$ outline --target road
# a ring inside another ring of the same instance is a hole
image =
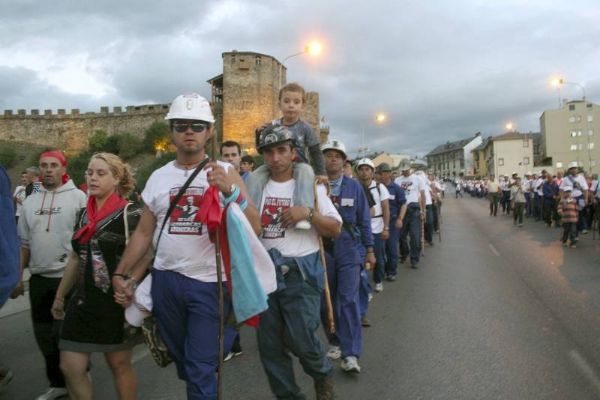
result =
[[[436,237],[417,270],[401,267],[397,282],[385,283],[383,292],[376,295],[370,306],[369,317],[374,325],[364,331],[364,353],[360,360],[363,373],[348,377],[335,362],[335,380],[339,399],[600,399],[600,240],[593,241],[591,234],[583,236],[577,249],[563,248],[558,240],[560,230],[527,220],[523,228],[514,227],[509,216],[488,216],[486,201],[467,197],[458,200],[447,196],[443,209],[442,242]],[[27,311],[0,318],[0,359],[15,371],[15,378],[0,398],[14,400],[31,399],[45,387],[42,359],[36,348]],[[242,328],[243,355],[225,363],[225,399],[272,399],[257,355],[255,335],[251,328]],[[140,380],[140,399],[185,399],[185,391],[172,366],[162,370],[155,366],[143,346],[136,349],[135,364]],[[97,399],[114,399],[115,395],[110,375],[101,357],[95,357],[93,371]],[[312,399],[312,383],[297,366],[298,382]]]

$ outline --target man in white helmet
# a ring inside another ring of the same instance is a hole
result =
[[[170,204],[198,165],[206,158],[205,145],[213,136],[214,119],[208,101],[196,93],[188,93],[175,98],[165,119],[169,121],[176,152],[176,159],[157,170],[150,176],[142,195],[145,204],[143,214],[113,277],[113,286],[116,294],[124,293],[128,286],[122,277],[127,276],[134,265],[142,259],[149,250],[152,243],[160,236],[152,271],[152,296],[153,310],[160,333],[176,365],[179,378],[186,382],[188,399],[216,399],[217,389],[216,374],[218,363],[219,308],[215,249],[209,238],[208,229],[200,222],[198,212],[192,221],[181,217],[180,211],[175,210],[165,219]],[[196,207],[200,205],[203,195],[210,186],[216,186],[228,202],[233,200],[239,204],[256,232],[260,232],[260,223],[257,209],[247,199],[246,189],[240,176],[230,164],[219,161],[209,163],[192,181],[177,204],[183,206],[190,202]],[[230,350],[235,334],[233,327],[227,325],[225,337],[225,354]],[[231,307],[230,296],[225,294],[224,314],[228,315]],[[222,278],[226,279],[225,270]]]
[[[371,207],[371,226],[374,242],[374,247],[376,263],[373,272],[373,280],[375,284],[375,292],[379,292],[383,291],[383,280],[385,276],[385,242],[389,237],[389,221],[390,217],[389,210],[389,192],[384,184],[378,183],[374,180],[375,171],[375,167],[372,161],[368,158],[362,158],[357,163],[357,169],[358,177],[360,182],[366,190],[367,198]]]
[[[331,140],[322,146],[325,162],[325,166],[330,188],[329,197],[341,216],[343,221],[341,234],[336,238],[323,238],[325,251],[328,277],[337,328],[335,333],[328,333],[327,337],[331,347],[327,355],[332,359],[342,358],[341,367],[345,372],[356,373],[361,371],[358,360],[362,352],[362,332],[359,302],[359,288],[361,276],[361,264],[367,262],[373,264],[375,260],[371,227],[370,209],[363,189],[359,183],[343,174],[343,169],[347,156],[344,144],[338,140]],[[366,256],[361,253],[364,248]]]

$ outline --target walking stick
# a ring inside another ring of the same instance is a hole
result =
[[[218,228],[215,232],[215,253],[217,273],[218,292],[219,304],[219,334],[218,339],[219,345],[217,379],[217,399],[219,400],[223,399],[223,394],[222,390],[224,354],[224,296],[222,270],[220,238],[220,233]],[[215,129],[214,135],[212,139],[211,146],[212,159],[216,162],[217,148],[217,133]]]
[[[438,202],[438,206],[435,207],[436,217],[436,219],[438,223],[438,234],[440,244],[442,242],[441,229],[441,222],[440,217],[441,219],[441,215],[439,212],[439,204]]]
[[[425,223],[426,213],[425,215],[425,219],[420,213],[421,221],[421,256],[424,256],[425,254],[424,250],[425,236],[424,227],[425,229]]]
[[[324,290],[327,312],[327,326],[326,328],[328,333],[333,334],[335,331],[335,323],[332,303],[330,289],[328,283],[327,267],[326,263],[324,247],[322,238],[320,235],[318,237],[320,258],[324,271],[324,275],[325,281]],[[315,179],[314,185],[315,207],[315,211],[319,212],[318,198],[317,191],[317,182]]]

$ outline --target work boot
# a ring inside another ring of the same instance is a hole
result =
[[[333,400],[334,398],[333,380],[330,376],[326,378],[317,380],[317,379],[314,380],[314,384],[316,395],[316,400]]]

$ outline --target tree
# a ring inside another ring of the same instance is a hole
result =
[[[165,151],[170,139],[170,128],[166,123],[162,122],[154,122],[145,132],[145,136],[143,140],[143,150],[149,153],[153,153],[157,151]]]
[[[132,158],[139,153],[142,149],[142,141],[137,137],[129,133],[125,133],[120,135],[115,135],[117,141],[118,155],[124,160],[128,160]]]
[[[11,168],[16,163],[17,157],[17,152],[14,146],[10,145],[3,145],[0,149],[0,165],[4,166],[7,169]]]
[[[88,148],[90,152],[94,153],[104,151],[108,137],[108,132],[101,130],[97,130],[92,137],[88,140]]]

